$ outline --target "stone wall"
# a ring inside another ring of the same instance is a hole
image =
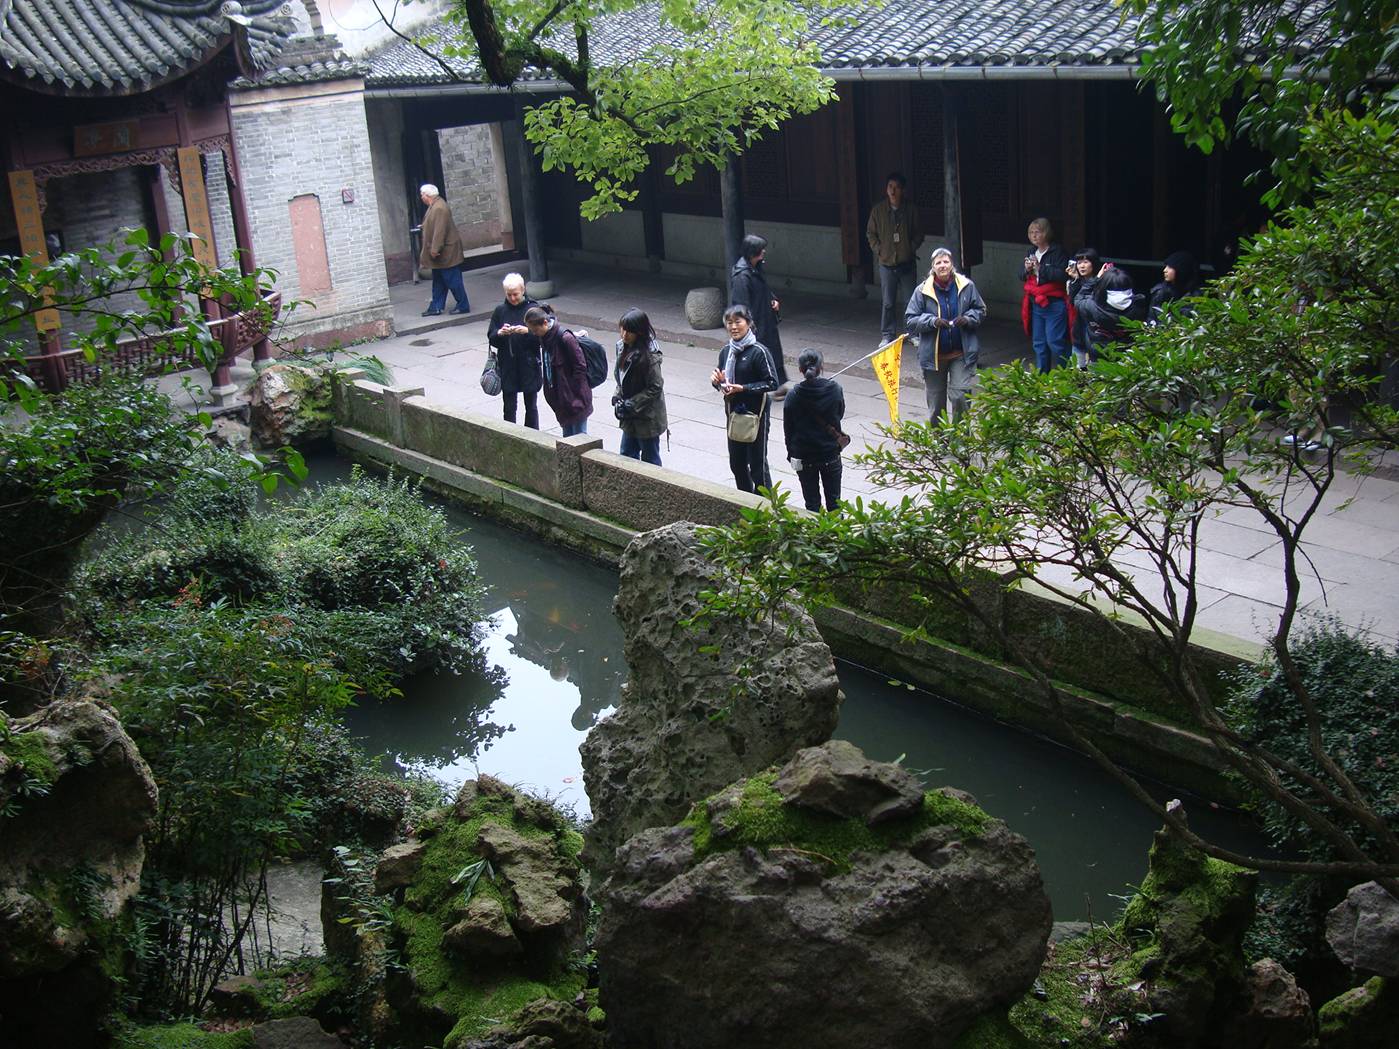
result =
[[[498,198],[497,166],[492,144],[491,126],[487,123],[440,129],[438,133],[444,184],[440,189],[449,206],[466,250],[500,244],[502,228],[500,204]]]
[[[409,229],[418,222],[418,214],[410,209],[410,188],[407,184],[403,153],[403,104],[395,100],[366,100],[366,111],[386,276],[389,285],[412,280],[413,257]]]
[[[361,79],[349,79],[324,83],[232,91],[229,101],[257,263],[280,274],[278,284],[287,298],[313,300],[297,309],[278,341],[321,346],[392,334],[392,314],[384,268],[384,254]],[[298,201],[299,232],[293,237],[292,202]],[[329,275],[311,263],[320,258]]]
[[[356,458],[416,474],[481,513],[613,563],[635,534],[678,521],[720,525],[738,522],[742,509],[763,505],[758,497],[604,451],[601,440],[585,435],[564,439],[431,403],[420,390],[387,388],[353,377],[336,388],[334,437],[341,449]],[[986,610],[1035,649],[1060,682],[1060,700],[1074,724],[1123,764],[1214,798],[1234,798],[1205,739],[1189,729],[1190,718],[1130,655],[1130,648],[1103,619],[1032,585],[1007,590],[989,573],[978,595]],[[992,640],[974,619],[956,608],[933,608],[929,639],[906,641],[901,623],[911,623],[909,595],[885,591],[816,613],[821,632],[836,654],[883,670],[1001,719],[1067,741],[1066,731],[1048,702],[1030,687],[1023,672],[1003,662]],[[1229,675],[1258,653],[1256,646],[1196,630],[1196,656],[1223,691]]]

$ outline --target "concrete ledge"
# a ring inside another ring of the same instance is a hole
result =
[[[762,506],[765,502],[759,497],[605,451],[595,450],[582,455],[582,493],[587,510],[645,532],[678,521],[688,521],[708,525],[726,525],[739,521],[741,508]]]
[[[558,499],[560,494],[557,474],[555,438],[515,425],[450,408],[417,397],[403,402],[403,446],[428,458],[460,467],[479,475],[495,478],[551,499]],[[355,429],[365,429],[355,426],[348,417],[345,422]]]

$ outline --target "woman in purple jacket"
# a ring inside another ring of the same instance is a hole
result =
[[[587,433],[587,418],[593,413],[592,391],[588,381],[585,357],[572,332],[562,328],[548,309],[536,306],[525,312],[525,323],[531,334],[540,340],[543,374],[543,392],[546,401],[554,412],[564,437]]]

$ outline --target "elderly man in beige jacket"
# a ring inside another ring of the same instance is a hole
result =
[[[435,184],[425,184],[420,187],[420,198],[427,209],[421,226],[422,246],[419,262],[420,267],[430,267],[432,272],[432,295],[429,307],[423,312],[423,316],[442,315],[448,292],[452,292],[456,304],[451,312],[457,314],[469,313],[469,303],[462,279],[460,267],[464,257],[462,243],[450,210]]]

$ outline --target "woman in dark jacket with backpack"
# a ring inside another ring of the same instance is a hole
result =
[[[501,384],[504,421],[516,423],[518,398],[523,394],[526,428],[539,429],[537,398],[542,379],[539,342],[528,330],[524,322],[526,312],[539,304],[526,296],[524,279],[519,273],[509,273],[502,281],[506,300],[496,306],[489,321],[487,332],[488,343],[495,352]]]
[[[612,402],[622,435],[620,455],[662,466],[659,450],[660,437],[668,428],[661,363],[663,358],[651,323],[645,312],[633,307],[620,318],[614,373],[616,389]]]
[[[587,433],[587,420],[593,411],[592,390],[588,380],[586,359],[573,333],[562,328],[549,310],[536,305],[525,313],[525,322],[531,334],[540,341],[543,372],[543,390],[545,399],[552,409],[561,428],[562,436],[567,437]]]
[[[809,348],[801,352],[797,362],[804,378],[792,388],[783,403],[783,422],[787,453],[800,483],[806,508],[814,513],[820,511],[822,488],[825,494],[825,509],[834,510],[839,505],[842,470],[840,437],[845,405],[841,386],[833,380],[821,378],[823,359],[819,351]]]
[[[734,304],[725,311],[724,322],[729,334],[729,341],[720,353],[718,364],[711,377],[713,387],[723,393],[727,417],[738,415],[758,415],[756,439],[750,442],[728,439],[729,462],[739,491],[754,492],[760,487],[772,487],[767,452],[770,417],[769,395],[779,384],[770,353],[752,332],[752,314],[746,306]]]

